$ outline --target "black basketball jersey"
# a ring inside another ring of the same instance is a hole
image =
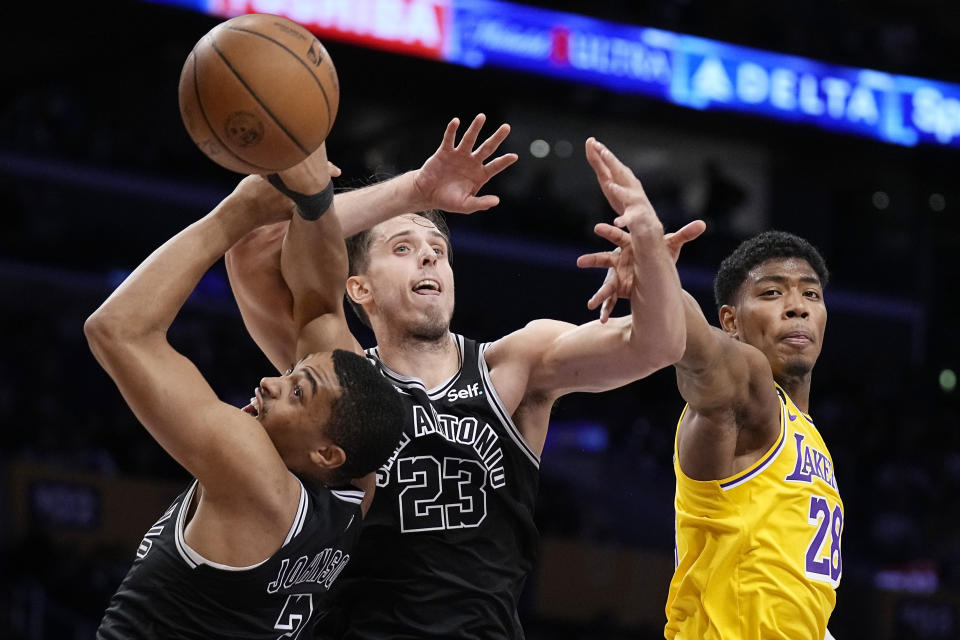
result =
[[[377,489],[351,565],[342,577],[341,603],[345,638],[456,638],[487,639],[524,638],[517,612],[517,602],[535,556],[539,538],[532,518],[538,482],[539,458],[524,441],[493,388],[484,357],[485,345],[454,335],[461,358],[460,371],[435,389],[426,390],[421,380],[395,374],[380,361],[376,347],[366,353],[402,394],[407,412],[403,435],[395,452],[377,473]]]
[[[303,481],[299,509],[282,548],[260,564],[242,568],[229,567],[204,559],[185,542],[184,530],[197,485],[195,480],[145,535],[136,552],[136,559],[111,601],[96,635],[98,640],[208,639],[309,639],[318,620],[330,609],[328,593],[350,560],[360,530],[362,490],[352,489],[333,490]]]

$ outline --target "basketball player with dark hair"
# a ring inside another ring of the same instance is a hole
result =
[[[694,298],[685,297],[686,349],[676,368],[679,391],[687,403],[677,426],[674,462],[676,478],[676,566],[666,605],[666,638],[819,640],[830,637],[827,626],[842,573],[841,542],[844,525],[844,512],[830,454],[808,411],[812,371],[821,350],[827,316],[823,292],[829,276],[823,257],[809,242],[789,233],[769,231],[744,241],[721,265],[715,281],[715,297],[721,328],[711,327]],[[611,267],[606,282],[589,303],[594,309],[602,300],[605,307],[628,291],[634,272],[628,267],[630,244],[622,231],[605,224],[598,232],[621,247],[621,251],[581,257],[580,266]]]
[[[157,442],[196,478],[144,536],[129,572],[112,599],[97,633],[97,639],[246,638],[309,637],[310,630],[328,610],[328,593],[350,560],[371,497],[348,483],[366,475],[366,487],[372,488],[372,474],[394,450],[404,415],[395,389],[355,349],[343,316],[342,296],[347,260],[337,217],[327,210],[333,193],[323,146],[304,163],[281,174],[285,189],[299,201],[283,251],[281,269],[292,300],[297,339],[290,356],[297,361],[284,376],[262,378],[250,406],[241,411],[220,401],[196,367],[169,344],[165,334],[179,310],[207,269],[255,225],[289,216],[293,204],[259,176],[248,177],[210,214],[183,230],[149,256],[87,320],[84,329],[94,355],[115,382],[131,409]]]
[[[377,473],[377,494],[362,533],[356,562],[344,576],[342,598],[346,638],[523,638],[516,603],[533,564],[538,538],[533,518],[539,462],[553,402],[563,394],[579,391],[598,392],[627,384],[678,360],[684,343],[683,304],[673,257],[683,243],[700,233],[695,226],[667,238],[636,177],[602,145],[591,139],[586,144],[587,158],[597,174],[609,176],[600,184],[614,210],[631,220],[629,237],[635,245],[636,286],[631,293],[632,314],[603,324],[595,322],[580,326],[553,320],[538,320],[492,343],[479,343],[449,331],[455,295],[448,233],[432,214],[409,213],[430,208],[464,212],[483,208],[471,200],[493,173],[488,167],[508,156],[483,164],[496,148],[503,128],[472,152],[483,118],[478,116],[455,147],[456,120],[451,122],[440,148],[420,169],[377,187],[396,190],[380,211],[385,220],[349,240],[351,271],[346,293],[373,329],[378,345],[366,353],[400,392],[408,412],[404,432],[395,452]],[[268,273],[270,252],[240,245],[232,251],[230,278],[252,334],[263,335],[250,323],[269,312],[250,308],[265,301],[270,292],[256,288],[244,276]],[[271,358],[280,362],[285,355],[276,351]]]

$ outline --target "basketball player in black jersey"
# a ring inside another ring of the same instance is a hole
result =
[[[451,121],[439,150],[420,169],[369,189],[372,205],[365,209],[369,222],[372,210],[385,221],[350,239],[351,275],[347,283],[348,296],[374,331],[379,345],[367,354],[400,391],[408,412],[403,435],[394,453],[377,473],[377,494],[360,538],[357,560],[343,576],[344,638],[523,638],[516,605],[538,544],[533,515],[539,457],[546,435],[551,406],[560,395],[577,391],[597,392],[628,384],[680,358],[685,335],[680,286],[673,259],[680,246],[702,231],[694,224],[667,238],[636,177],[603,146],[591,138],[586,145],[587,158],[597,174],[612,176],[600,185],[615,211],[633,213],[630,237],[635,246],[637,277],[630,316],[579,326],[552,320],[538,320],[495,342],[483,345],[450,332],[454,288],[448,233],[435,215],[408,213],[430,208],[467,213],[496,204],[496,196],[474,197],[489,178],[517,158],[511,153],[484,164],[507,134],[506,124],[474,150],[483,115],[471,123],[458,146],[454,144],[458,120]],[[266,282],[274,240],[262,233],[231,250],[230,277],[248,327],[275,364],[288,357],[291,331],[283,326],[284,300],[271,299],[270,290],[283,290]],[[369,195],[365,189],[351,194],[351,208]],[[272,324],[256,325],[267,316]]]
[[[249,177],[210,214],[183,230],[148,257],[86,322],[85,332],[94,355],[116,383],[130,407],[153,437],[196,479],[143,537],[132,567],[109,605],[97,634],[98,639],[239,638],[306,638],[328,608],[328,592],[350,561],[369,498],[348,482],[372,473],[395,448],[403,417],[395,390],[354,349],[343,317],[342,298],[347,261],[337,217],[329,213],[312,222],[296,214],[291,222],[281,267],[292,301],[297,337],[290,356],[299,358],[286,375],[261,379],[250,406],[243,412],[220,401],[195,366],[167,343],[166,331],[204,272],[239,238],[256,225],[291,215],[292,203],[260,177]],[[322,193],[331,180],[323,146],[311,158],[280,176],[289,188],[308,194]],[[329,205],[321,199],[307,217],[323,213]]]

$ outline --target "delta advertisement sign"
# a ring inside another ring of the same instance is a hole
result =
[[[804,58],[744,47],[672,32],[603,21],[589,17],[495,0],[165,0],[164,4],[174,4],[224,17],[256,12],[285,15],[325,38],[477,68],[500,67],[606,88],[616,92],[640,94],[694,109],[720,109],[813,125],[828,130],[864,136],[899,145],[927,144],[960,147],[960,85],[870,70],[832,65]]]

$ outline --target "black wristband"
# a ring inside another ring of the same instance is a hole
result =
[[[320,218],[332,205],[334,197],[334,190],[332,181],[328,183],[326,187],[318,193],[310,195],[299,193],[288,188],[283,182],[277,173],[267,175],[268,181],[278,190],[292,200],[295,204],[299,215],[305,220],[314,221]]]

